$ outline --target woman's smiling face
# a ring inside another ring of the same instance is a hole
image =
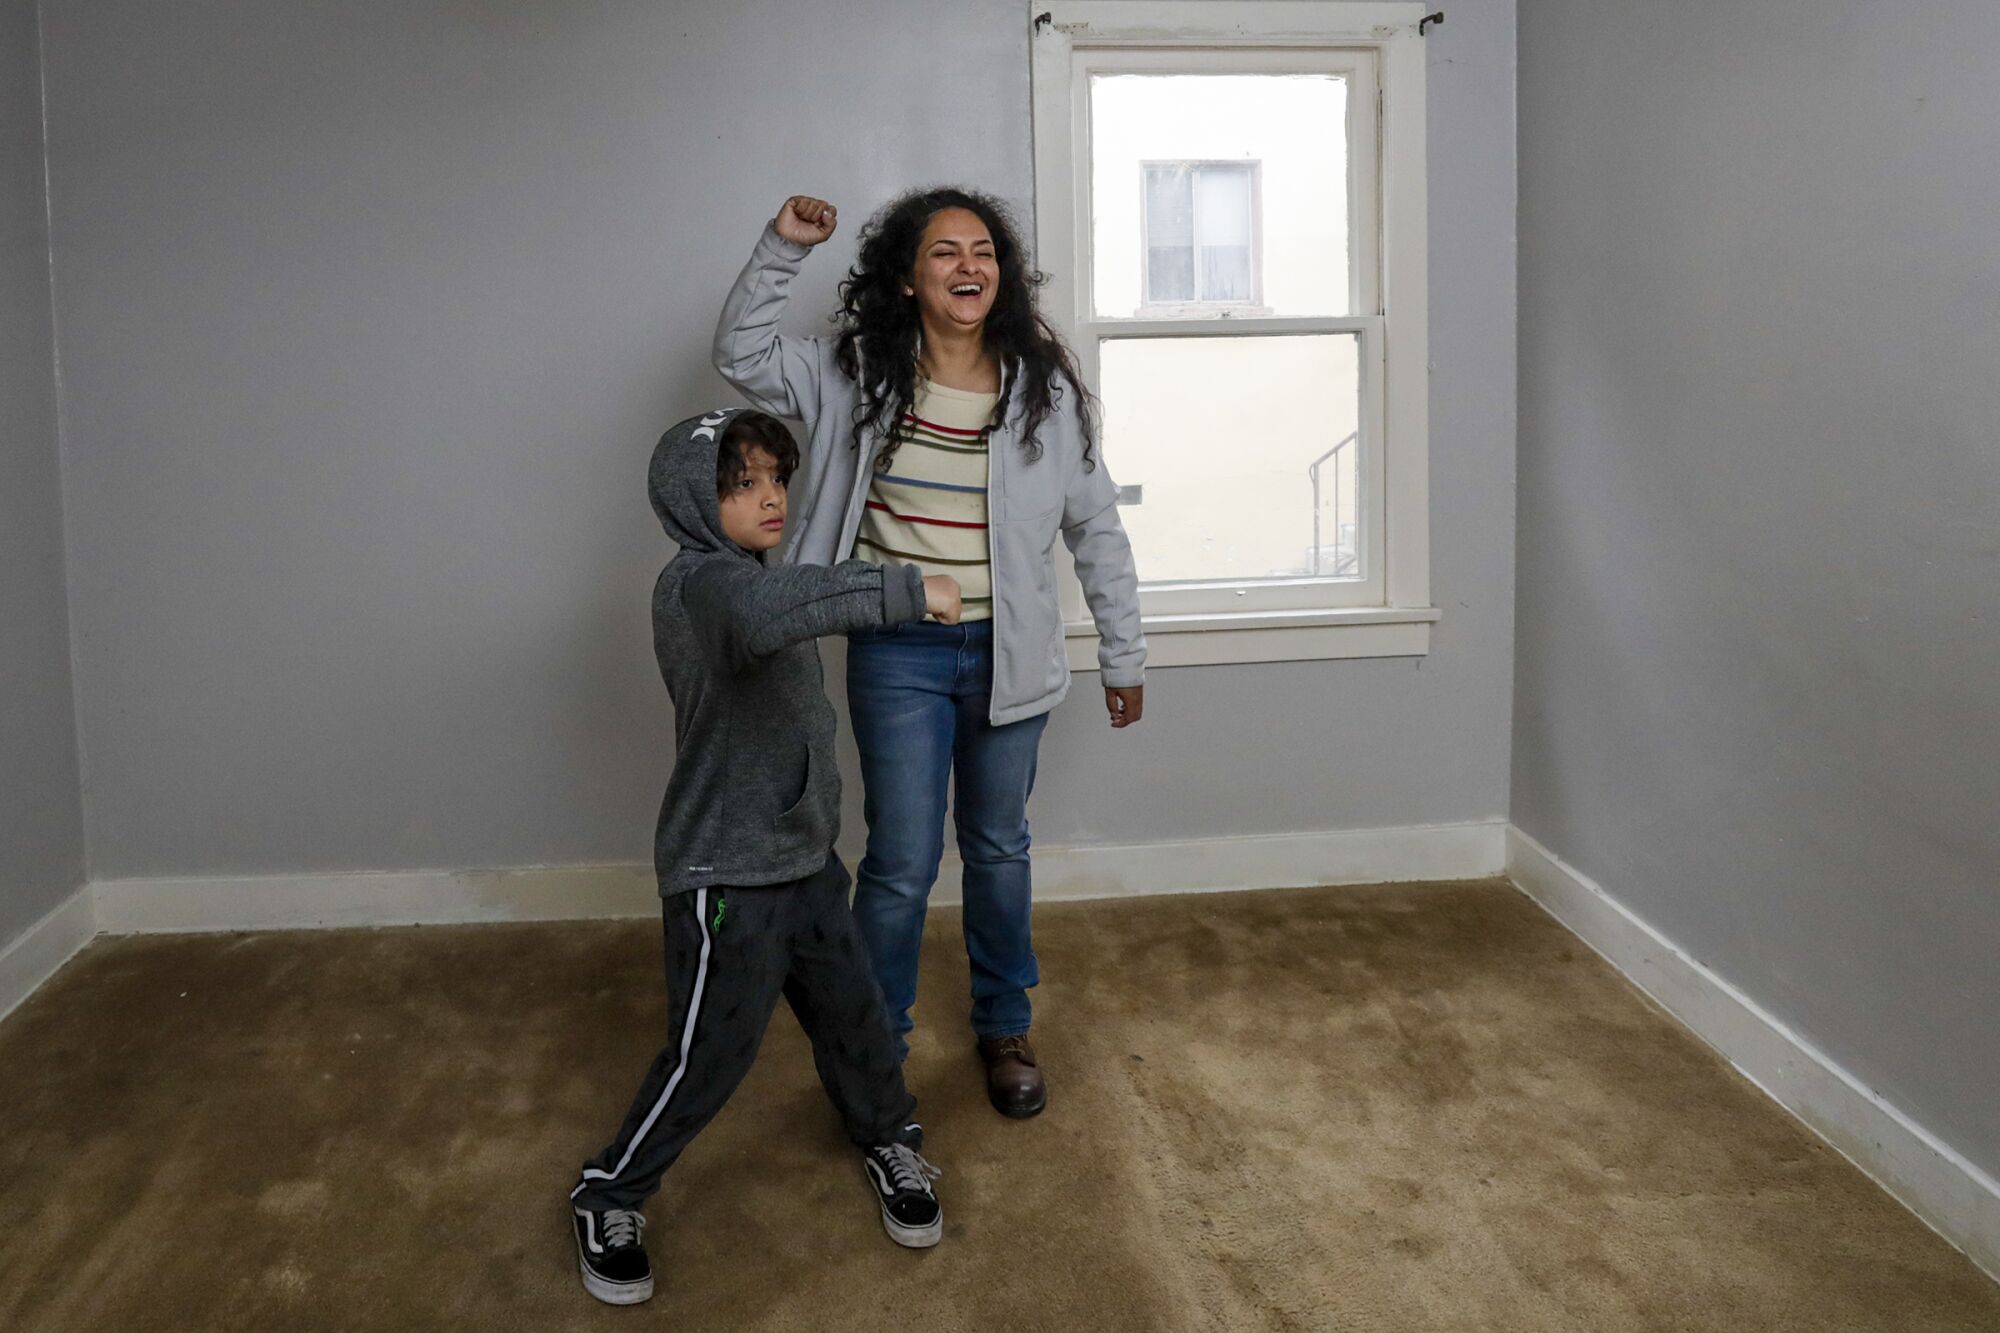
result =
[[[927,325],[976,331],[982,328],[996,298],[999,269],[993,238],[978,215],[964,208],[950,207],[932,215],[919,240],[910,285]]]

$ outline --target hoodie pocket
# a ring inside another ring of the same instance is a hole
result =
[[[809,843],[831,843],[838,811],[837,778],[832,759],[818,744],[810,744],[807,753],[807,772],[803,789],[798,799],[777,817],[774,830],[782,837]]]

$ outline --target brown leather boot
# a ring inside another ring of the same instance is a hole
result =
[[[1025,1034],[978,1041],[978,1051],[986,1067],[988,1098],[999,1113],[1012,1118],[1027,1118],[1039,1114],[1047,1104],[1047,1089],[1034,1049]]]

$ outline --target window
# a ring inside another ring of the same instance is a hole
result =
[[[1143,162],[1143,207],[1144,305],[1138,313],[1166,313],[1162,309],[1196,304],[1253,307],[1260,284],[1254,232],[1257,207],[1257,162],[1210,162]]]
[[[1158,663],[1423,653],[1433,620],[1428,585],[1423,75],[1419,5],[1304,1],[1282,5],[1190,0],[1047,0],[1032,6],[1038,266],[1051,273],[1044,310],[1070,341],[1103,405],[1103,442],[1124,487],[1123,516],[1137,555],[1147,627]],[[1073,578],[1066,591],[1074,665],[1093,665],[1088,617]]]

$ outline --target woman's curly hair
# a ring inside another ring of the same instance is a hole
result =
[[[917,301],[903,290],[911,280],[923,231],[934,215],[947,208],[963,208],[979,217],[993,239],[999,275],[996,297],[983,327],[984,345],[1000,356],[1004,376],[993,424],[1004,417],[1017,376],[1025,385],[1024,449],[1030,459],[1040,458],[1039,428],[1059,406],[1065,393],[1075,394],[1087,467],[1094,467],[1095,430],[1091,400],[1071,352],[1038,312],[1034,293],[1047,277],[1029,268],[1009,209],[987,194],[958,187],[932,187],[909,192],[885,204],[862,228],[858,259],[838,288],[842,306],[833,318],[837,327],[836,360],[840,370],[859,385],[862,397],[855,411],[853,441],[858,451],[871,430],[887,435],[877,466],[886,468],[899,443],[893,427],[910,410],[915,398],[921,325]]]

